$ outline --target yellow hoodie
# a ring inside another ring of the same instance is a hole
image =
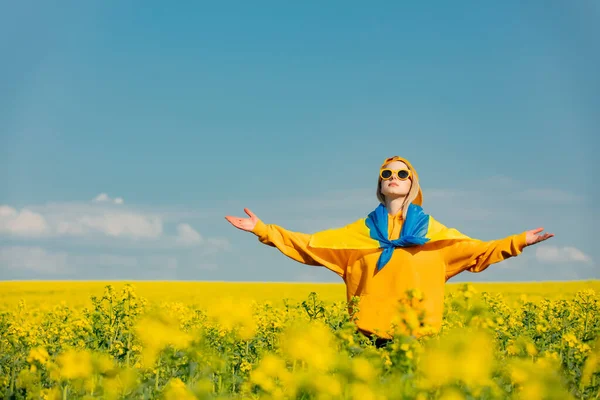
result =
[[[355,322],[359,330],[368,335],[374,335],[384,338],[391,338],[394,333],[406,332],[405,328],[391,326],[397,316],[398,302],[404,298],[408,289],[419,289],[423,296],[422,308],[425,313],[425,322],[436,332],[441,328],[442,320],[445,282],[463,271],[480,272],[486,269],[490,265],[520,254],[526,245],[526,232],[487,242],[462,236],[461,240],[433,241],[417,246],[395,248],[390,259],[385,268],[377,270],[376,266],[382,249],[339,249],[311,247],[310,242],[318,233],[314,235],[286,230],[279,226],[265,223],[259,220],[253,230],[260,242],[277,248],[285,255],[296,261],[307,265],[324,266],[339,275],[345,282],[348,302],[355,296],[359,297],[358,312],[355,316]],[[402,212],[395,216],[388,215],[388,236],[390,240],[399,238],[403,222]],[[427,330],[409,332],[418,337],[427,333]]]
[[[288,231],[279,226],[258,221],[253,231],[262,243],[278,248],[285,255],[303,264],[326,267],[340,276],[345,282],[348,302],[355,296],[359,297],[358,310],[354,320],[359,330],[369,336],[374,335],[383,338],[391,338],[395,332],[418,336],[439,331],[442,323],[445,282],[463,271],[481,272],[492,264],[520,254],[526,245],[526,232],[487,242],[471,238],[454,229],[449,229],[424,212],[421,206],[423,197],[419,186],[418,195],[408,206],[406,217],[400,212],[392,217],[382,203],[367,216],[343,227],[310,234]],[[399,303],[406,299],[406,292],[414,288],[422,294],[423,302],[410,304],[412,311],[425,313],[425,323],[434,330],[421,329],[414,330],[407,327],[414,324],[414,314],[399,312]],[[386,159],[381,166],[383,168],[393,161],[403,161],[412,172],[414,180],[418,182],[417,172],[407,159],[395,156]]]

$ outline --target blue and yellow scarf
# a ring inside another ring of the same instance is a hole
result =
[[[455,229],[446,227],[424,212],[421,206],[411,203],[408,208],[406,218],[403,224],[399,239],[390,240],[388,236],[388,211],[384,204],[380,204],[368,216],[343,227],[321,231],[312,235],[309,245],[315,248],[344,249],[383,249],[377,263],[377,270],[382,269],[391,259],[394,249],[398,247],[406,247],[422,245],[429,242],[458,239],[470,239]]]

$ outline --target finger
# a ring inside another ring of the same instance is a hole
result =
[[[533,230],[532,229],[532,233],[536,234],[543,231],[545,229],[542,227],[538,227],[540,228],[537,228]]]
[[[252,211],[247,208],[244,208],[245,213],[251,217],[254,218],[256,218],[256,216]]]

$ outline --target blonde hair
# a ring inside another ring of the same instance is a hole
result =
[[[408,209],[408,205],[414,201],[418,197],[420,187],[419,183],[418,178],[414,172],[411,176],[411,187],[403,203],[402,208],[402,215],[405,220],[407,213]],[[382,180],[379,176],[377,187],[377,197],[380,203],[385,205],[385,196],[381,192],[381,186]]]

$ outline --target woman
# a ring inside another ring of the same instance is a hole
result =
[[[422,195],[416,170],[406,159],[396,156],[385,160],[380,168],[377,189],[378,207],[367,216],[341,228],[309,234],[288,231],[276,225],[264,223],[248,209],[244,209],[250,218],[225,217],[235,228],[254,233],[260,242],[275,247],[287,256],[303,264],[326,267],[340,276],[345,282],[348,302],[357,295],[359,311],[354,315],[358,330],[369,337],[391,339],[394,334],[408,332],[416,337],[441,330],[445,282],[463,271],[482,272],[490,265],[520,254],[525,247],[546,240],[554,235],[549,233],[541,234],[543,228],[534,229],[500,239],[486,242],[468,237],[454,229],[448,229],[421,209]],[[425,316],[424,322],[430,329],[420,330],[406,327],[406,315],[402,326],[398,307],[412,288],[422,295],[421,310]]]

